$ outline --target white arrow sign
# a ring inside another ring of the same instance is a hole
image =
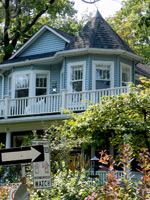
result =
[[[33,161],[42,153],[38,151],[32,147],[31,148],[30,150],[22,151],[14,152],[10,152],[2,153],[2,162],[11,161],[15,161],[16,159],[19,160],[31,159]]]
[[[44,149],[43,145],[36,145],[38,146],[24,147],[8,149],[4,149],[0,150],[0,165],[2,165],[17,164],[22,163],[35,162],[44,161]]]

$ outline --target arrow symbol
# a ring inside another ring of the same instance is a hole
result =
[[[31,159],[33,163],[33,161],[40,155],[41,155],[41,152],[40,152],[33,147],[32,147],[28,150],[15,151],[13,152],[14,151],[10,152],[5,152],[1,153],[1,156],[2,162],[16,161],[16,160],[20,161],[22,160]]]

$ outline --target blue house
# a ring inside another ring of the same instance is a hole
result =
[[[82,112],[86,110],[87,104],[84,100],[90,101],[94,104],[99,103],[100,99],[103,95],[115,95],[128,92],[128,82],[135,82],[135,64],[142,58],[136,55],[134,51],[121,39],[102,17],[98,11],[96,15],[85,25],[82,31],[75,36],[66,33],[51,27],[45,25],[36,33],[8,60],[0,63],[0,142],[6,144],[6,148],[20,146],[24,136],[28,133],[34,130],[38,132],[42,131],[44,127],[48,127],[55,120],[60,121],[67,118],[67,114],[63,113],[62,109],[69,109],[75,112]]]

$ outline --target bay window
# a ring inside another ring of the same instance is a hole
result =
[[[69,88],[68,88],[70,92],[77,92],[84,91],[85,89],[85,67],[86,63],[83,61],[84,62],[71,63],[69,64],[68,73],[68,84]]]
[[[26,71],[23,72],[14,72],[8,79],[8,93],[11,98],[16,98],[27,97],[36,96],[47,95],[49,91],[50,83],[49,79],[50,77],[50,72],[48,71]],[[16,84],[11,84],[14,83]]]
[[[23,74],[21,75],[22,74],[18,75],[15,77],[15,98],[28,97],[29,95],[29,89],[30,75],[28,74]]]
[[[114,87],[114,83],[113,79],[114,75],[114,63],[109,61],[93,61],[92,64],[92,88],[93,90],[110,88]]]
[[[127,86],[129,82],[130,84],[131,80],[131,66],[121,63],[120,67],[121,65],[120,76],[120,83],[121,81],[120,85],[123,86]]]

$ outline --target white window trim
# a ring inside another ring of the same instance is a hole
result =
[[[32,95],[35,96],[36,96],[36,74],[46,74],[47,76],[47,94],[46,95],[50,93],[50,71],[44,70],[34,70],[33,72],[32,70],[33,76],[33,83],[32,87],[31,87],[33,91],[32,90]]]
[[[85,91],[85,80],[86,66],[86,61],[79,61],[81,62],[77,62],[69,63],[68,66],[67,81],[68,79],[67,83],[67,87],[69,92],[74,92],[72,91],[71,82],[71,77],[70,76],[71,72],[71,68],[77,66],[83,66],[83,84],[82,91]]]
[[[15,84],[16,76],[22,75],[25,74],[29,74],[30,78],[29,85],[29,97],[35,96],[35,91],[36,87],[35,89],[36,79],[36,74],[47,74],[47,94],[51,93],[50,92],[50,71],[46,70],[36,70],[30,71],[29,70],[25,71],[13,72],[10,76],[9,74],[8,78],[11,77],[12,77],[12,91],[11,98],[15,98]],[[9,88],[9,84],[8,82],[8,86]],[[8,87],[8,91],[9,93],[9,89]]]
[[[9,80],[11,77],[11,90],[11,94],[10,98],[12,98],[12,95],[14,87],[15,84],[13,84],[12,83],[14,83],[13,80],[13,75],[11,74],[9,75],[8,76],[8,96],[9,94],[10,89],[9,86]]]
[[[122,86],[122,68],[124,67],[129,69],[130,71],[130,79],[129,83],[132,82],[132,66],[128,65],[124,63],[120,63],[120,86]]]
[[[60,71],[60,90],[65,88],[63,88],[63,84],[64,80],[63,79],[64,75],[63,76],[62,78],[62,74],[64,74],[64,69],[63,66]]]
[[[110,88],[114,88],[114,62],[112,61],[99,61],[101,60],[97,61],[93,60],[95,61],[92,61],[92,90],[96,90],[96,69],[97,65],[104,65],[102,64],[106,65],[110,65]]]

